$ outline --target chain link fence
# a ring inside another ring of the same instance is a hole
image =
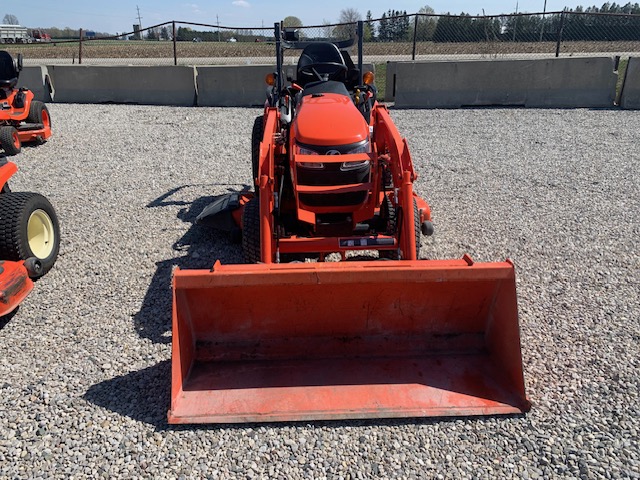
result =
[[[365,30],[366,54],[384,57],[386,61],[512,58],[539,58],[555,56],[606,54],[629,56],[640,52],[640,15],[562,12],[490,16],[414,14],[385,18],[367,22]]]
[[[559,12],[489,16],[418,14],[392,16],[366,21],[363,36],[365,61],[379,65],[392,61],[415,60],[455,60],[552,57],[557,56],[604,55],[631,56],[640,54],[640,15],[573,12]],[[273,27],[245,28],[176,21],[172,21],[114,37],[96,38],[80,31],[77,38],[20,45],[2,45],[12,53],[23,53],[26,64],[157,65],[221,65],[272,64],[275,59]],[[335,41],[354,36],[356,23],[297,27],[302,39]],[[288,52],[285,62],[293,62],[296,52]]]

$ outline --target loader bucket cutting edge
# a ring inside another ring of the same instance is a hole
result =
[[[167,415],[170,423],[222,423],[408,417],[489,415],[522,413],[531,408],[524,390],[513,264],[509,262],[475,264],[466,260],[437,260],[237,265],[216,265],[213,270],[175,270],[173,281],[172,407]]]

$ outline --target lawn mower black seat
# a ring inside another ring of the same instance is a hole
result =
[[[10,89],[15,87],[17,83],[18,79],[19,73],[12,57],[8,52],[4,51],[0,51],[0,88]]]
[[[344,62],[343,56],[337,46],[328,42],[320,42],[307,45],[302,52],[297,65],[297,83],[303,87],[310,82],[314,82],[319,80],[318,76],[311,71],[304,71],[305,66],[316,65],[315,70],[320,76],[328,76],[328,80],[345,81],[347,68]]]

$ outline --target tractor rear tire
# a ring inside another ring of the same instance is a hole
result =
[[[19,138],[18,132],[16,128],[12,126],[4,126],[0,127],[0,145],[4,151],[7,156],[11,156],[19,154],[21,150],[21,142]]]
[[[259,152],[260,144],[262,140],[264,131],[263,116],[260,116],[255,119],[252,131],[251,143],[252,165],[252,179],[255,185],[256,180],[258,176],[259,164]],[[256,194],[258,194],[259,189],[256,184],[255,189]]]
[[[35,257],[42,265],[41,275],[45,274],[53,267],[58,255],[60,243],[60,230],[57,216],[50,202],[43,196],[37,193],[21,192],[10,192],[0,194],[0,260],[23,261]]]
[[[31,103],[28,116],[25,122],[30,123],[43,124],[44,127],[51,127],[51,120],[49,112],[47,106],[43,102],[34,100]]]
[[[249,264],[258,263],[261,261],[260,225],[260,206],[259,199],[254,197],[244,207],[242,219],[242,246],[244,262]]]

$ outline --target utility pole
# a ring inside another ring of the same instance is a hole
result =
[[[514,19],[513,38],[513,42],[515,42],[516,38],[517,22],[518,16],[517,18],[519,3],[518,5],[518,1],[517,0],[516,6]]]
[[[539,41],[542,42],[543,38],[544,28],[545,24],[546,12],[547,0],[545,0],[544,3],[542,20],[541,25],[540,37]]]
[[[138,5],[136,5],[137,12],[138,26],[138,34],[140,38],[141,40],[143,36],[142,33],[142,26],[141,19],[140,10]]]

